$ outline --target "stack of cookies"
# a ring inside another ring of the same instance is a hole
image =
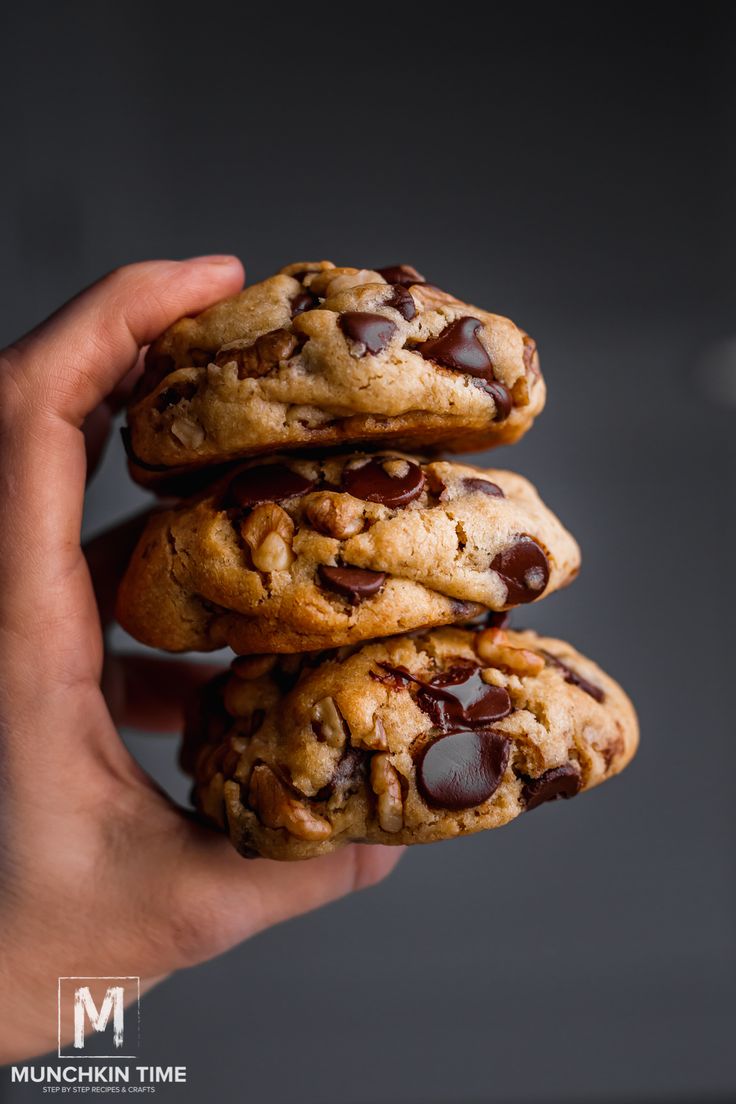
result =
[[[515,442],[545,405],[545,389],[534,341],[509,320],[461,302],[406,265],[367,271],[322,262],[297,264],[192,318],[181,319],[152,345],[129,413],[126,437],[132,476],[143,485],[180,497],[177,505],[153,514],[135,552],[119,592],[118,619],[141,642],[173,652],[231,647],[238,657],[203,693],[185,733],[181,762],[194,778],[194,804],[245,855],[304,860],[353,841],[407,844],[440,840],[498,826],[543,803],[577,794],[618,773],[633,756],[639,738],[634,710],[620,686],[566,643],[507,628],[509,609],[544,597],[574,580],[581,564],[578,545],[524,477],[502,470],[482,470],[438,456]]]

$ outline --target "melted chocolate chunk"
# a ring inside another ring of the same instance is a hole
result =
[[[397,284],[406,287],[423,284],[426,282],[423,276],[412,266],[403,264],[380,268],[375,270],[390,284]]]
[[[477,335],[482,328],[482,323],[477,318],[465,316],[449,324],[439,336],[416,346],[416,350],[426,359],[432,360],[447,368],[465,373],[478,378],[493,382],[493,367],[489,355]]]
[[[365,569],[352,567],[336,567],[325,565],[319,565],[319,573],[322,583],[328,588],[349,599],[352,605],[356,605],[365,599],[377,594],[384,585],[386,578],[386,574],[382,572],[376,572]]]
[[[385,305],[396,309],[402,316],[405,320],[410,321],[416,316],[416,305],[414,299],[406,288],[400,284],[395,284],[392,288],[392,292],[388,299],[385,301]]]
[[[412,684],[421,684],[406,668],[400,667],[395,667],[388,663],[381,663],[378,665],[381,669],[380,673],[375,671],[370,672],[371,677],[380,682],[395,689],[403,689]]]
[[[510,742],[506,736],[493,730],[477,731],[470,730],[444,735],[427,746],[419,757],[416,770],[418,788],[427,804],[452,810],[471,808],[489,799],[499,786],[509,760]]]
[[[383,466],[393,458],[371,460],[360,466],[344,468],[342,476],[342,489],[355,497],[365,501],[376,502],[393,508],[405,506],[421,494],[425,484],[425,477],[420,467],[412,462],[397,458],[392,462],[407,465],[408,469],[404,475],[391,475]]]
[[[505,498],[503,490],[497,484],[485,479],[473,477],[465,477],[462,481],[463,488],[469,492],[480,492],[490,496]]]
[[[511,394],[504,384],[496,381],[481,381],[480,385],[494,400],[496,409],[494,415],[493,422],[505,421],[513,408],[513,402]]]
[[[373,678],[397,689],[417,688],[416,700],[419,707],[430,716],[434,724],[445,732],[462,731],[468,728],[486,727],[492,722],[507,716],[513,709],[508,692],[504,688],[485,683],[480,676],[480,667],[468,662],[460,664],[424,683],[405,668],[393,666],[387,663],[380,663],[381,673],[371,672]]]
[[[344,335],[364,348],[359,355],[363,357],[366,353],[377,354],[387,347],[397,329],[395,323],[383,315],[365,312],[344,312],[339,319],[339,323]]]
[[[330,782],[315,794],[315,800],[326,801],[334,796],[341,801],[365,778],[368,757],[365,752],[359,749],[348,745],[338,764]]]
[[[548,585],[550,569],[546,554],[536,541],[523,534],[509,547],[496,555],[491,564],[491,568],[499,574],[507,587],[506,604],[523,604],[533,601],[541,595]]]
[[[417,703],[432,719],[434,724],[445,732],[485,726],[508,715],[512,709],[510,697],[505,688],[485,683],[480,676],[480,669],[469,665],[455,667],[433,679],[428,683],[422,684],[417,695]]]
[[[303,290],[297,294],[291,302],[292,314],[292,318],[306,311],[314,309],[318,304],[318,299],[312,293],[307,290]]]
[[[511,619],[511,611],[488,611],[483,617],[482,623],[484,627],[491,628],[505,628],[509,626]]]
[[[574,796],[581,790],[581,777],[578,769],[572,764],[566,764],[559,767],[548,770],[538,778],[527,780],[522,789],[522,799],[525,803],[527,812],[546,802],[561,798],[568,799]]]
[[[544,649],[540,649],[541,654],[544,656],[548,663],[556,667],[562,671],[565,681],[581,689],[599,702],[605,701],[605,694],[603,690],[580,675],[576,672],[564,662]]]
[[[314,489],[314,482],[282,464],[268,464],[242,471],[231,483],[227,493],[231,503],[244,508],[251,507],[267,502],[279,502],[295,496],[300,496]]]

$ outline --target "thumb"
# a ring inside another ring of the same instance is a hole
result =
[[[217,955],[266,928],[329,903],[353,892],[374,886],[395,868],[405,848],[397,846],[348,845],[330,854],[306,861],[285,862],[263,859],[244,861],[225,837],[192,821],[190,838],[180,859],[174,892],[176,903],[175,913],[180,919],[179,933],[186,932],[190,944],[178,947],[191,964]]]

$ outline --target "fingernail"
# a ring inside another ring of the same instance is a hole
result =
[[[190,263],[217,265],[230,265],[237,262],[238,258],[233,255],[218,254],[212,255],[205,255],[186,258],[185,260]]]

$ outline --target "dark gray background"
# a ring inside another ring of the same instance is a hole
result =
[[[288,261],[324,257],[351,265],[412,262],[441,285],[520,322],[538,338],[550,390],[548,409],[527,440],[491,459],[529,475],[582,542],[585,571],[572,589],[525,612],[522,621],[569,639],[621,679],[639,708],[644,741],[637,760],[621,779],[572,804],[547,808],[501,832],[412,851],[392,879],[378,889],[268,932],[219,960],[171,979],[143,1001],[145,1059],[189,1065],[191,1085],[156,1097],[183,1102],[230,1098],[277,1104],[701,1100],[734,1098],[734,747],[729,606],[733,599],[734,245],[734,22],[732,5],[464,5],[342,5],[318,14],[312,6],[85,4],[25,4],[4,20],[2,70],[3,138],[0,340],[10,339],[103,271],[128,260],[222,250],[240,253],[255,280]],[[93,531],[139,504],[116,442],[89,494],[87,529]],[[138,737],[130,742],[147,765],[177,790],[173,741]],[[30,1099],[41,1090],[8,1090],[8,1097]]]

